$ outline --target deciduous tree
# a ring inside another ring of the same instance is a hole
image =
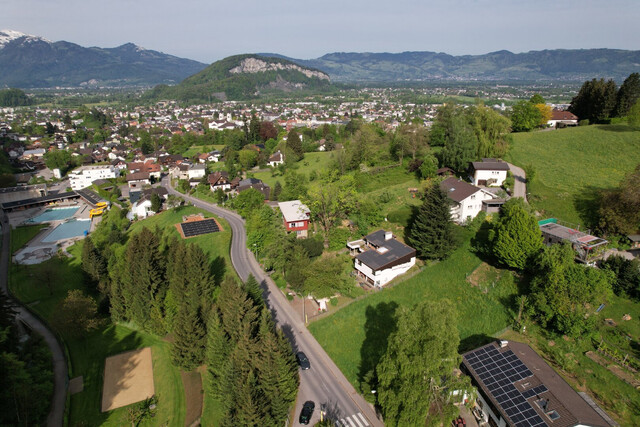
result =
[[[425,425],[428,416],[441,414],[447,406],[451,404],[451,390],[458,390],[464,388],[463,384],[453,373],[460,363],[458,352],[459,339],[455,309],[447,299],[439,302],[424,301],[411,308],[405,307],[401,308],[397,317],[397,329],[389,336],[387,349],[376,369],[379,382],[377,389],[378,402],[382,409],[386,425],[394,426],[412,426]]]

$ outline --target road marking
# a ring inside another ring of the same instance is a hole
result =
[[[357,416],[355,414],[353,415],[352,416],[352,417],[358,425],[358,427],[363,427],[363,426],[360,422]]]
[[[356,426],[350,418],[351,417],[346,417],[346,420],[350,423],[351,427],[356,427]]]
[[[347,427],[347,423],[343,420],[345,419],[341,419],[340,421],[337,421],[338,427]]]
[[[369,424],[366,420],[362,413],[358,413],[357,415],[359,416],[365,425],[365,426],[369,426]]]

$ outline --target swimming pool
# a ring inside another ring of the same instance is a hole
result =
[[[53,231],[42,240],[44,242],[55,242],[59,240],[67,239],[75,237],[82,236],[90,230],[91,220],[87,219],[78,219],[76,220],[70,220],[57,226]]]
[[[62,208],[48,209],[44,212],[26,221],[30,223],[37,223],[46,222],[65,219],[70,217],[74,215],[79,208],[77,207],[71,207],[69,208]]]

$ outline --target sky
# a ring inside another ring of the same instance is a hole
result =
[[[0,0],[0,29],[10,29],[56,41],[63,40],[84,46],[115,47],[128,42],[150,49],[207,63],[211,63],[231,55],[246,53],[277,53],[299,59],[310,59],[334,52],[378,52],[435,51],[454,55],[481,54],[506,49],[515,53],[547,49],[610,48],[640,50],[640,0],[314,0],[226,0],[55,0]]]

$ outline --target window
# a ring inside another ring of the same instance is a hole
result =
[[[473,194],[470,198],[472,199],[470,200],[474,200],[476,196],[474,195]]]

